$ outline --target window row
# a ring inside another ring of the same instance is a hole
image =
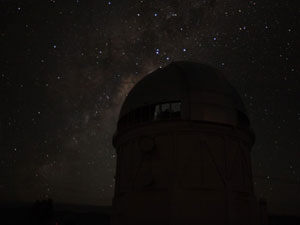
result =
[[[125,115],[121,118],[120,119],[118,124],[118,128],[125,128],[131,126],[135,124],[146,122],[148,121],[161,120],[176,118],[180,118],[181,116],[181,102],[169,102],[167,103],[163,103],[144,106],[130,112]]]

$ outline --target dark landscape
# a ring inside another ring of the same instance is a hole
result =
[[[0,224],[3,225],[110,225],[111,206],[99,206],[83,205],[61,204],[53,204],[52,207],[48,205],[48,200],[44,200],[44,206],[43,203],[39,204],[35,203],[22,203],[0,204],[1,216]],[[269,225],[300,225],[300,216],[284,215],[275,215],[271,214],[269,217]],[[11,205],[8,208],[7,205]]]

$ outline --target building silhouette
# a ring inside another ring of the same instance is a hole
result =
[[[251,148],[254,142],[254,137],[244,105],[238,93],[223,76],[220,72],[209,66],[191,62],[173,62],[164,68],[156,70],[137,83],[128,95],[120,111],[117,130],[113,140],[113,144],[117,152],[117,163],[115,193],[113,201],[112,225],[192,225],[196,224],[219,225],[250,225],[267,224],[265,201],[261,211],[259,202],[254,195],[251,162]]]

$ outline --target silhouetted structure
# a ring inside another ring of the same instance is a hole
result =
[[[32,224],[41,225],[55,225],[54,214],[53,203],[52,199],[46,199],[48,200],[43,200],[41,201],[37,200],[34,205],[32,211],[32,217],[31,215],[32,220]]]
[[[236,91],[219,72],[206,65],[189,62],[174,62],[164,68],[156,70],[137,83],[128,95],[122,107],[119,118],[117,131],[113,143],[117,151],[117,164],[115,194],[113,201],[112,225],[188,225],[198,224],[225,225],[253,225],[262,224],[259,204],[254,195],[253,191],[250,150],[254,142],[254,135],[251,129],[245,108],[241,99]]]
[[[1,211],[0,224],[3,225],[110,225],[110,216],[111,206],[96,206],[84,205],[62,204],[55,204],[50,200],[43,200],[41,201],[36,201],[33,205],[29,203],[6,206],[0,203],[0,213]]]

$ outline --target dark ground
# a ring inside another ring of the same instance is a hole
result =
[[[37,202],[31,205],[14,206],[12,205],[8,207],[4,205],[0,205],[0,224],[3,225],[63,225],[110,225],[111,206],[94,206],[80,205],[58,204],[54,205],[48,201],[44,201],[42,202]],[[269,225],[300,225],[300,217],[296,216],[280,215],[269,215]]]
[[[0,216],[1,214],[0,223],[2,225],[67,225],[110,225],[110,216],[111,206],[95,206],[81,205],[59,204],[54,204],[50,201],[42,201],[31,205],[25,204],[18,206],[11,205],[9,206],[0,205]]]

